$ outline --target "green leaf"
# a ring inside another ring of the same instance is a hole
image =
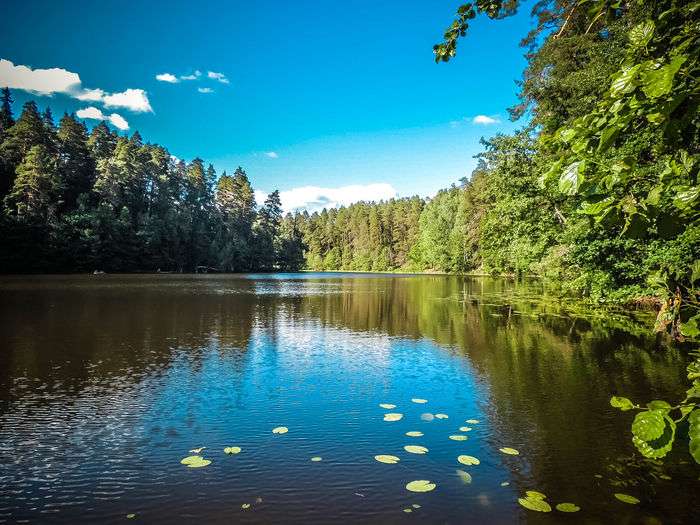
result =
[[[693,339],[700,338],[700,313],[687,321],[681,324],[681,332],[685,337]]]
[[[654,99],[668,94],[672,89],[675,75],[687,58],[685,55],[677,55],[667,64],[655,70],[645,71],[643,77],[643,85],[642,90],[647,97]]]
[[[519,498],[518,501],[520,505],[530,510],[538,512],[551,512],[551,507],[544,499],[536,497],[527,496],[523,498]]]
[[[618,408],[622,411],[626,411],[630,410],[634,408],[634,404],[627,398],[618,396],[613,396],[610,400],[610,405],[613,407]]]
[[[555,508],[559,511],[562,512],[569,513],[578,512],[580,509],[580,507],[572,503],[570,503],[564,502],[566,503],[561,503],[557,504]]]
[[[646,405],[651,410],[659,411],[664,411],[668,412],[672,407],[668,402],[661,400],[653,400]]]
[[[689,423],[689,430],[688,432],[690,440],[689,449],[691,455],[698,464],[700,464],[700,408],[696,408],[690,415],[688,419]]]
[[[632,433],[641,440],[648,441],[654,440],[662,436],[665,428],[664,415],[656,411],[645,411],[636,415],[632,425]]]
[[[616,493],[615,492],[614,497],[620,501],[630,504],[637,504],[641,501],[639,499],[633,496],[627,494],[621,493]]]
[[[639,64],[633,66],[624,68],[615,74],[610,90],[610,94],[615,98],[619,98],[621,95],[632,92],[637,87],[637,75],[640,68]]]
[[[583,177],[580,172],[583,165],[583,161],[576,161],[566,167],[560,177],[559,184],[559,191],[568,195],[575,195],[578,191],[579,186],[583,181]]]
[[[655,27],[654,21],[647,20],[642,22],[631,29],[629,35],[629,39],[632,46],[636,48],[645,47],[650,41],[653,36]]]
[[[700,196],[700,186],[695,186],[686,190],[678,192],[675,197],[673,202],[676,207],[682,210],[690,208]]]
[[[597,150],[598,154],[604,152],[613,144],[620,132],[621,128],[617,126],[611,126],[606,128],[602,131]]]
[[[413,492],[428,492],[433,490],[436,488],[436,484],[431,482],[428,480],[417,480],[409,482],[406,486],[406,490]]]

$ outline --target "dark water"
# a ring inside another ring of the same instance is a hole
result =
[[[141,523],[513,523],[691,523],[696,517],[700,470],[690,463],[684,442],[662,465],[641,461],[630,443],[629,417],[608,407],[610,394],[621,393],[640,401],[675,397],[686,388],[684,353],[660,346],[650,334],[650,318],[587,312],[544,299],[538,284],[439,276],[366,276],[309,274],[241,276],[104,276],[3,278],[0,282],[0,523],[123,523],[132,512]],[[577,514],[537,513],[520,508],[516,500],[526,489],[544,492],[551,504],[573,501],[583,509]],[[179,464],[197,446],[211,465],[193,469]],[[408,492],[404,485],[419,478],[435,482],[435,491],[419,494]],[[637,507],[613,499],[615,491],[631,494],[642,500]],[[460,453],[478,457],[481,465],[466,467],[456,461]],[[379,453],[399,456],[398,465],[381,464],[372,459]],[[465,442],[448,440],[462,425],[472,427]],[[427,446],[425,456],[406,453],[403,445]],[[403,413],[400,422],[383,422],[384,412]],[[226,446],[242,446],[241,454],[228,456],[222,452]],[[519,449],[520,456],[507,456],[498,451],[505,446]],[[465,485],[455,470],[468,471],[474,480]],[[425,414],[445,413],[450,418],[427,420]],[[273,435],[272,428],[288,426],[288,434]],[[398,405],[394,410],[382,410],[380,402]],[[425,433],[422,437],[406,437],[411,429]],[[411,398],[426,398],[427,404],[412,403]],[[404,514],[413,503],[422,507]]]

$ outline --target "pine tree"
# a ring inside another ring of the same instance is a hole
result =
[[[15,123],[12,111],[12,105],[13,101],[9,87],[4,87],[0,96],[0,141],[4,133],[7,130]]]
[[[95,169],[95,164],[87,144],[87,131],[84,125],[76,120],[74,116],[65,114],[60,121],[57,136],[59,144],[59,172],[62,182],[64,192],[63,197],[64,205],[67,210],[71,210],[76,207],[78,198],[81,194],[86,194],[90,192],[94,183]]]
[[[113,153],[116,146],[117,138],[116,134],[111,131],[104,121],[102,121],[92,129],[88,141],[88,145],[96,162],[110,157]]]
[[[5,200],[7,207],[12,210],[20,221],[47,223],[53,219],[57,207],[60,185],[55,159],[44,145],[40,144],[31,148],[25,158],[17,168],[17,175],[12,190]]]

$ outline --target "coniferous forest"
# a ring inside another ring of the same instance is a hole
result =
[[[377,203],[360,202],[344,208],[283,215],[278,191],[259,204],[244,169],[219,174],[199,158],[186,162],[172,157],[164,147],[144,142],[138,132],[120,137],[103,122],[89,130],[70,114],[56,121],[47,107],[43,112],[31,101],[15,116],[10,90],[4,89],[0,114],[0,191],[3,209],[0,228],[0,270],[4,272],[165,271],[169,272],[287,270],[421,271],[537,275],[556,283],[563,290],[601,301],[646,300],[664,305],[659,327],[680,337],[679,311],[687,311],[685,334],[699,336],[696,308],[700,263],[699,119],[697,2],[630,2],[625,8],[564,9],[564,3],[538,2],[533,11],[537,27],[523,39],[528,64],[519,83],[519,103],[510,110],[511,118],[523,122],[520,132],[486,138],[474,172],[431,198],[409,197]],[[509,15],[516,2],[481,1],[461,7],[434,54],[439,63],[456,54],[458,38],[465,37],[469,21],[481,13],[495,19]]]

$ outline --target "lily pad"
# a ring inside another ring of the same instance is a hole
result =
[[[382,403],[378,406],[384,409],[392,409],[396,408],[396,405],[387,403]]]
[[[373,457],[376,461],[387,464],[394,464],[399,462],[400,458],[396,456],[390,455],[377,455]]]
[[[463,470],[457,468],[456,472],[458,476],[462,481],[462,482],[466,484],[470,484],[472,481],[472,476],[467,472]]]
[[[411,402],[419,404],[423,404],[427,403],[427,401],[426,399],[418,398],[412,398]]]
[[[384,421],[387,421],[392,422],[401,420],[403,418],[403,414],[399,413],[386,413],[388,414],[384,414]]]
[[[509,447],[504,447],[499,449],[502,453],[510,455],[519,455],[519,451],[516,449]]]
[[[529,490],[530,491],[526,491],[526,496],[530,498],[539,499],[545,499],[547,496],[541,492]]]
[[[406,490],[413,492],[428,492],[433,490],[436,488],[436,484],[431,482],[428,480],[416,480],[409,482],[406,486]]]
[[[428,452],[428,448],[424,447],[425,446],[411,445],[407,445],[409,446],[404,446],[404,450],[405,450],[410,453],[417,454],[424,454]]]
[[[464,422],[471,424],[478,424],[479,422],[479,420],[473,419],[469,419]]]
[[[468,436],[462,435],[451,435],[450,434],[449,439],[456,441],[464,441],[468,439]]]
[[[500,484],[501,487],[506,487],[510,485],[511,484],[507,481],[505,481]]]
[[[406,432],[406,436],[413,437],[422,437],[424,434],[422,432],[418,431],[408,431],[410,432]]]
[[[578,512],[580,509],[580,507],[573,503],[570,503],[566,502],[564,503],[560,503],[555,506],[556,509],[561,512],[569,513]]]
[[[136,514],[132,513],[128,514],[126,516],[127,519],[134,519],[136,516]]]
[[[181,459],[181,464],[185,465],[190,468],[198,468],[207,466],[211,464],[211,460],[207,460],[200,456],[189,456]]]
[[[313,462],[318,462],[322,461],[322,457],[318,456],[314,456],[316,457],[312,457],[309,459]]]
[[[472,430],[472,427],[463,426],[458,429],[462,432],[468,432]]]
[[[461,463],[468,466],[473,465],[479,465],[481,461],[477,458],[469,455],[461,455],[456,459]]]
[[[241,452],[241,447],[235,446],[231,447],[226,447],[224,448],[224,452],[227,454],[237,454]]]
[[[621,493],[616,493],[615,492],[614,497],[620,501],[629,504],[636,504],[641,503],[639,499],[633,496],[627,494]]]
[[[419,417],[424,421],[431,421],[436,417],[431,413],[424,413]]]
[[[249,509],[251,506],[251,504],[249,503],[243,503],[241,506],[242,509]]]
[[[274,434],[284,434],[288,432],[288,428],[283,426],[281,426],[273,429],[272,432]]]
[[[449,416],[447,414],[441,413],[437,413],[436,415],[435,413],[435,418],[440,419],[447,419]]]
[[[411,508],[404,508],[403,511],[405,513],[411,513],[413,512]]]
[[[412,504],[412,506],[414,509],[418,509],[421,508],[421,505],[417,504]]]
[[[551,512],[551,507],[545,500],[538,498],[534,498],[526,497],[524,498],[519,498],[518,501],[520,505],[530,510],[541,512]]]

